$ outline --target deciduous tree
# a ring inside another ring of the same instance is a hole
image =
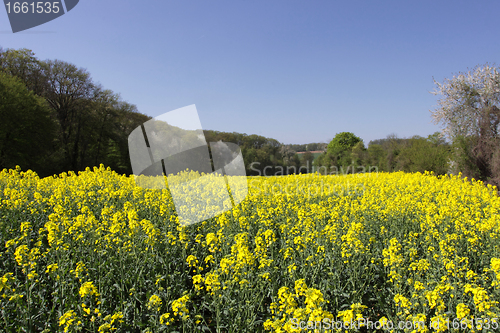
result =
[[[439,100],[437,108],[431,111],[433,120],[437,123],[443,125],[443,132],[453,143],[455,148],[453,160],[456,172],[460,171],[466,176],[472,177],[498,185],[500,184],[500,174],[497,166],[500,161],[500,138],[499,134],[500,114],[500,68],[485,64],[465,73],[458,73],[450,79],[446,79],[441,83],[435,81],[437,87],[433,93],[442,96]]]
[[[25,86],[21,80],[4,72],[0,71],[0,169],[13,168],[17,165],[21,165],[23,169],[29,169],[37,170],[42,172],[46,170],[53,144],[55,143],[55,125],[50,116],[50,110],[46,104],[44,99],[37,96]]]

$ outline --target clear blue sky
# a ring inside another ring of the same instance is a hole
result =
[[[338,132],[349,131],[361,137],[365,143],[394,133],[401,137],[417,135],[426,136],[441,129],[432,123],[429,110],[436,108],[437,97],[429,93],[434,89],[433,77],[438,81],[487,62],[498,65],[500,53],[499,1],[470,1],[298,0],[82,0],[72,11],[53,21],[20,33],[12,34],[5,9],[0,9],[0,46],[7,48],[30,48],[41,59],[61,59],[87,69],[95,81],[121,95],[123,99],[137,106],[140,112],[153,116],[191,104],[196,104],[203,127],[207,129],[263,135],[287,143],[327,142]]]

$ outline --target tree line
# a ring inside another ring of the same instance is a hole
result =
[[[391,135],[384,139],[371,141],[366,148],[360,138],[349,132],[338,133],[328,145],[327,150],[314,162],[317,169],[324,173],[345,172],[349,167],[352,172],[362,172],[375,166],[378,171],[397,171],[416,172],[431,171],[439,175],[448,173],[459,174],[470,179],[480,180],[487,184],[500,187],[500,68],[489,64],[477,66],[467,72],[459,72],[441,83],[434,80],[437,88],[431,93],[440,96],[436,110],[430,110],[432,119],[443,128],[442,134],[438,132],[425,138],[420,136],[404,139]]]
[[[89,72],[70,63],[59,60],[41,60],[29,49],[4,49],[0,47],[0,114],[2,121],[0,125],[0,169],[15,168],[17,164],[24,170],[30,169],[35,171],[42,177],[70,171],[80,171],[86,168],[103,164],[122,174],[132,175],[128,146],[128,136],[131,131],[152,118],[139,112],[135,105],[123,101],[118,94],[94,82]],[[295,151],[274,139],[256,135],[205,130],[206,142],[233,142],[240,146],[248,175],[256,175],[266,167],[272,166],[273,172],[284,169],[286,174],[294,172],[286,171],[286,167],[291,165],[300,166],[301,162]],[[321,144],[312,143],[310,148],[317,149]]]
[[[131,174],[131,168],[128,153],[128,134],[136,127],[151,118],[138,112],[136,106],[123,101],[118,94],[94,82],[86,70],[64,61],[56,60],[38,60],[30,49],[0,49],[0,168],[13,168],[18,164],[25,170],[30,168],[43,177],[71,170],[76,171],[83,170],[88,166],[103,164],[120,173]]]
[[[396,171],[417,172],[432,171],[436,174],[461,173],[466,177],[478,179],[494,185],[500,185],[500,70],[487,64],[466,73],[460,73],[442,83],[436,82],[437,88],[434,93],[442,96],[437,109],[430,112],[434,121],[444,127],[443,134],[437,132],[427,137],[400,138],[391,134],[387,138],[371,141],[366,147],[360,138],[349,132],[338,133],[330,143],[317,143],[285,145],[274,139],[256,135],[205,130],[206,142],[231,142],[240,146],[248,175],[281,175],[316,172],[333,174],[380,171],[389,172]],[[36,171],[42,177],[104,164],[119,173],[128,175],[132,173],[128,148],[128,136],[135,128],[152,118],[137,111],[136,106],[122,100],[120,95],[95,83],[88,71],[62,60],[41,60],[29,49],[4,49],[0,47],[0,169],[19,167]],[[310,151],[324,151],[317,159]]]
[[[319,158],[314,161],[314,171],[324,174],[337,174],[371,172],[392,172],[396,171],[415,172],[433,171],[437,175],[447,174],[449,170],[449,161],[452,149],[450,144],[437,132],[425,138],[420,136],[414,136],[410,138],[399,138],[393,134],[384,139],[370,141],[367,148],[361,139],[351,132],[343,132],[337,134],[332,141],[328,144],[327,149]]]

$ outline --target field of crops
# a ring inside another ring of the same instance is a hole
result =
[[[135,186],[134,178],[122,176],[102,168],[41,180],[33,173],[13,170],[0,172],[0,327],[6,332],[282,332],[329,331],[328,320],[347,324],[358,319],[395,323],[408,320],[426,323],[414,331],[453,331],[456,323],[466,325],[456,331],[487,331],[494,328],[500,315],[500,202],[496,189],[455,177],[438,177],[428,174],[385,173],[336,176],[305,175],[248,178],[249,196],[235,208],[217,217],[184,227],[180,225],[168,190],[147,190]],[[366,325],[359,330],[375,331]]]

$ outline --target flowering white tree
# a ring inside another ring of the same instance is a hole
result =
[[[460,170],[464,175],[487,181],[494,184],[500,185],[500,68],[487,65],[477,66],[471,71],[454,75],[452,79],[445,79],[443,83],[434,81],[437,87],[432,93],[436,95],[442,95],[438,102],[438,106],[435,110],[431,111],[434,122],[443,125],[443,133],[456,145],[455,154],[452,164]]]
[[[481,124],[485,117],[493,121],[495,118],[492,113],[500,107],[500,68],[487,65],[481,66],[477,66],[471,71],[454,75],[452,79],[445,79],[442,84],[434,80],[437,87],[432,93],[435,95],[444,95],[438,102],[438,107],[432,112],[432,117],[435,123],[444,125],[444,133],[448,138],[452,140],[459,136],[479,136],[481,133]]]

